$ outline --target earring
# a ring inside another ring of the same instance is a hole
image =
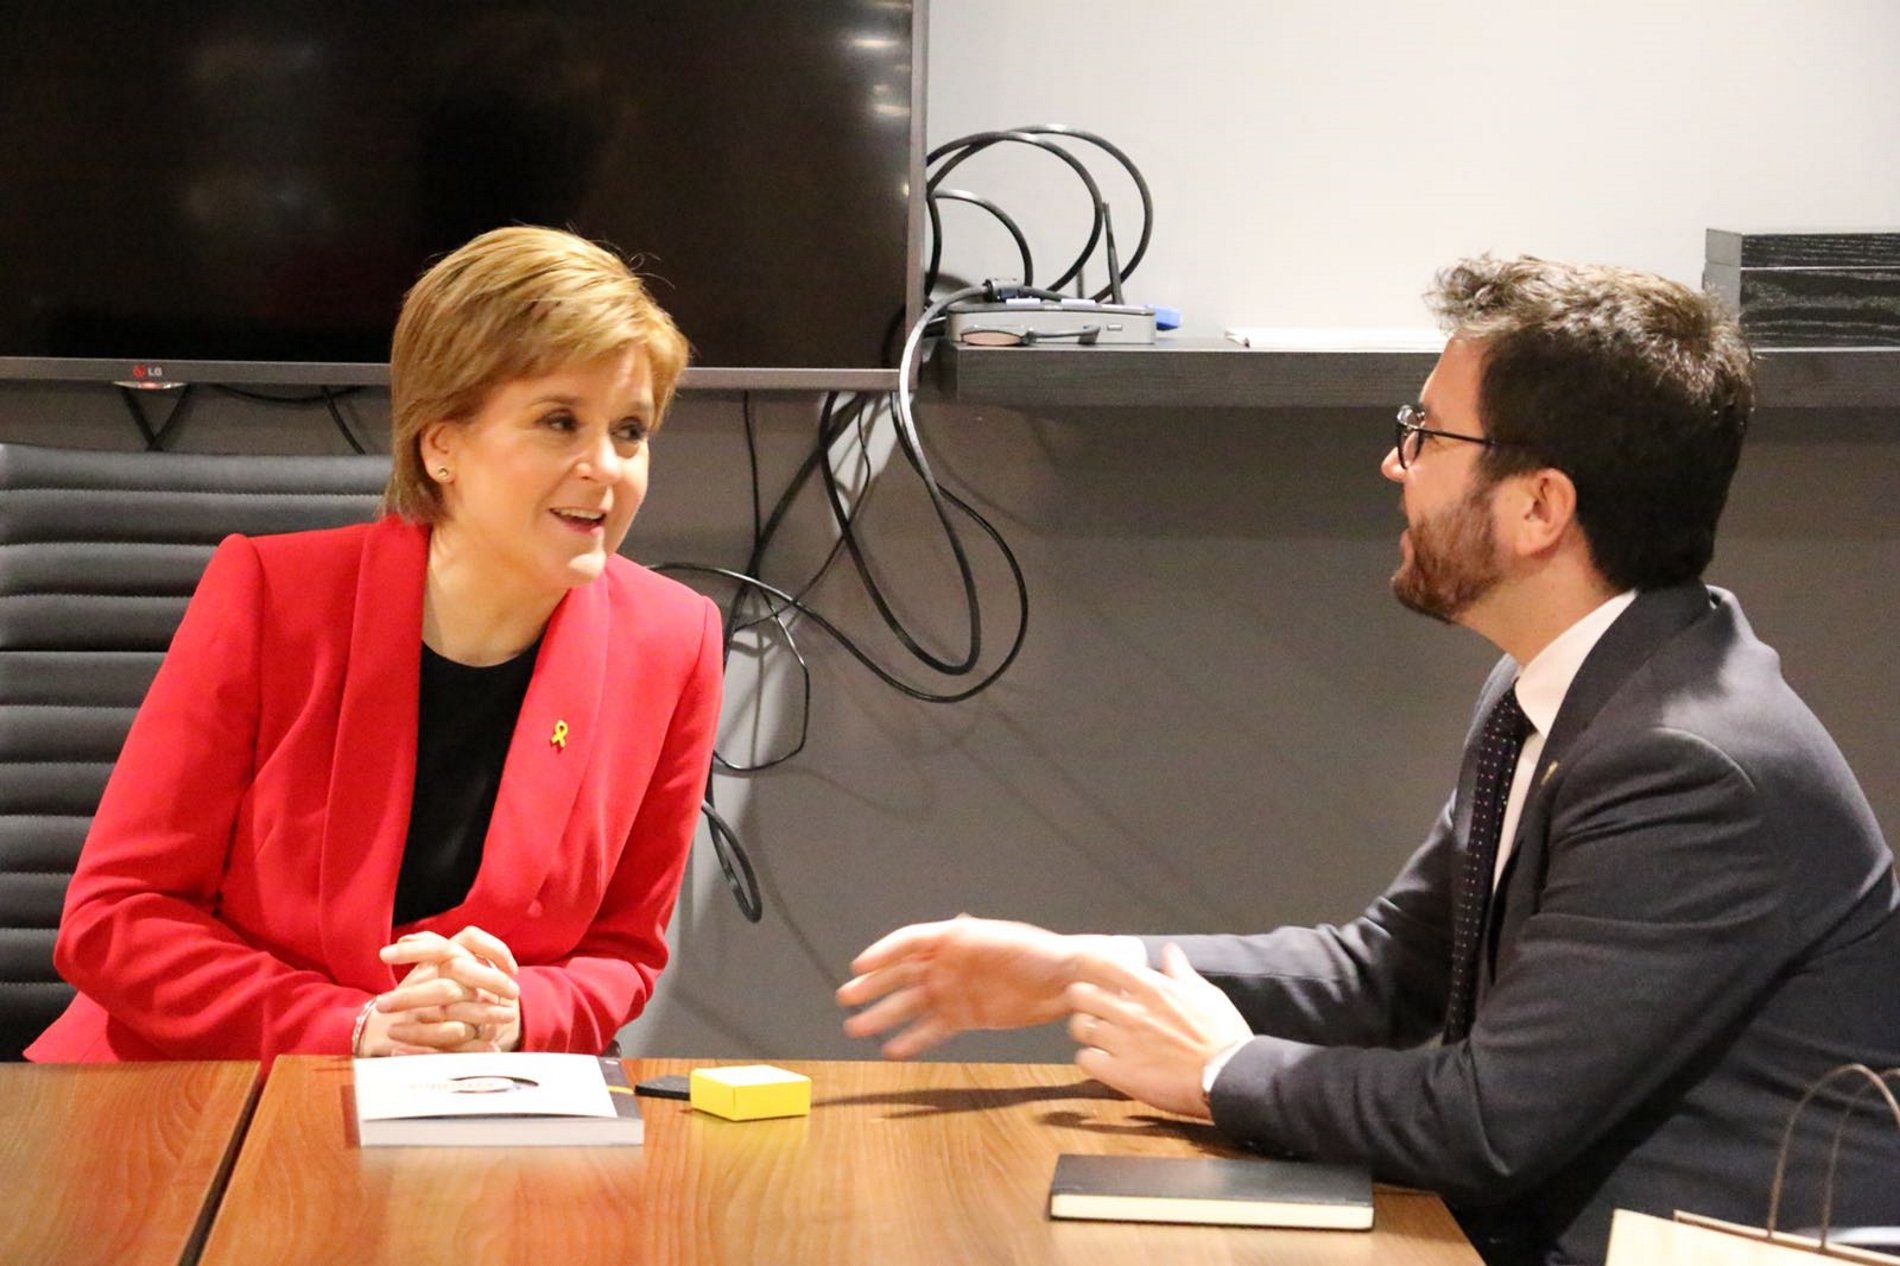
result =
[[[447,465],[443,465],[436,468],[435,473],[440,481],[447,482],[451,476],[451,470]]]

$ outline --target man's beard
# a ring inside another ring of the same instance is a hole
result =
[[[1450,624],[1495,587],[1503,577],[1490,511],[1492,488],[1474,490],[1455,506],[1408,526],[1411,547],[1410,558],[1402,562],[1390,581],[1395,597],[1407,608]]]

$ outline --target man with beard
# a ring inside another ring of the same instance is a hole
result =
[[[1250,935],[1157,937],[1065,936],[1024,924],[965,918],[899,929],[861,953],[839,995],[853,1036],[892,1032],[884,1053],[908,1058],[963,1030],[1067,1020],[1081,1070],[1146,1103],[1213,1123],[1234,1141],[1276,1154],[1368,1164],[1378,1179],[1440,1191],[1490,1263],[1601,1261],[1616,1207],[1761,1222],[1782,1128],[1806,1087],[1840,1064],[1900,1065],[1900,918],[1893,857],[1834,742],[1781,678],[1776,655],[1754,637],[1734,596],[1700,583],[1753,404],[1751,357],[1732,319],[1705,298],[1666,280],[1617,269],[1480,259],[1446,270],[1431,297],[1452,337],[1416,404],[1404,407],[1382,473],[1400,486],[1406,524],[1393,591],[1409,607],[1481,634],[1505,653],[1480,695],[1456,788],[1425,842],[1390,887],[1352,923]],[[1894,1125],[1863,1112],[1844,1125],[1834,1222],[1900,1222]],[[1783,1219],[1820,1220],[1819,1160],[1852,1090],[1828,1094],[1799,1130]]]

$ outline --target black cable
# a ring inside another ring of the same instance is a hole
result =
[[[797,664],[803,690],[799,733],[790,750],[763,761],[747,764],[736,763],[715,750],[713,759],[716,767],[735,774],[757,773],[784,763],[804,750],[809,734],[811,682],[809,666],[783,617],[783,609],[767,608],[762,615],[742,619],[741,610],[750,606],[755,593],[746,588],[737,592],[729,608],[722,610],[723,628],[722,662],[729,662],[739,636],[764,624],[774,623]],[[747,451],[752,520],[752,544],[745,570],[748,575],[760,569],[764,554],[798,488],[808,476],[813,463],[810,457],[774,508],[770,523],[761,522],[761,478],[750,392],[742,395],[742,413]]]
[[[1001,142],[1040,143],[1046,149],[1054,143],[1040,138],[1058,137],[1094,145],[1109,154],[1126,172],[1136,189],[1142,208],[1142,229],[1125,268],[1119,268],[1114,258],[1114,245],[1107,224],[1107,205],[1098,185],[1066,148],[1056,144],[1053,151],[1063,155],[1083,178],[1095,211],[1095,222],[1083,250],[1069,270],[1049,286],[1057,290],[1077,276],[1100,238],[1109,236],[1109,283],[1092,296],[1097,302],[1107,299],[1118,302],[1116,278],[1125,281],[1145,258],[1152,236],[1154,213],[1152,191],[1138,167],[1122,149],[1098,134],[1060,124],[1036,124],[1000,131],[974,133],[940,145],[926,156],[926,167],[951,154],[950,161],[926,183],[926,206],[933,235],[933,245],[926,273],[926,292],[933,288],[940,275],[942,242],[941,221],[932,203],[941,180],[959,164]]]
[[[742,418],[750,475],[752,540],[754,554],[758,550],[762,529],[759,464],[753,408],[752,391],[744,391],[741,395]]]
[[[970,697],[998,678],[1012,664],[1027,636],[1028,608],[1026,581],[1016,557],[998,531],[972,507],[938,485],[916,432],[908,388],[911,364],[918,353],[924,330],[954,303],[981,295],[994,300],[1032,289],[985,284],[963,288],[932,303],[912,329],[899,360],[899,389],[892,397],[894,422],[901,450],[920,477],[947,532],[965,584],[966,595],[975,603],[973,575],[946,508],[951,505],[972,519],[998,547],[1010,569],[1018,591],[1019,625],[1010,649],[999,666],[971,688],[943,696],[904,683],[875,662],[847,636],[799,598],[745,573],[687,563],[664,565],[676,570],[721,576],[741,585],[754,586],[814,621],[875,676],[901,692],[925,702],[956,702]],[[875,601],[890,622],[896,621],[865,567],[859,571],[872,588]],[[972,642],[980,646],[980,618],[972,611]],[[925,663],[944,663],[917,648],[912,651]],[[968,666],[954,666],[953,676],[970,671]],[[834,515],[841,513],[841,507],[833,500]]]
[[[365,455],[367,451],[345,419],[338,401],[361,390],[358,386],[337,387],[322,385],[315,392],[292,395],[282,395],[217,383],[214,388],[222,394],[253,402],[281,406],[299,407],[320,404],[325,405],[333,425],[356,455]]]
[[[1049,289],[1058,290],[1079,274],[1100,241],[1103,229],[1101,210],[1104,200],[1099,186],[1085,165],[1063,146],[1020,129],[976,133],[941,146],[927,155],[926,167],[947,155],[951,155],[941,168],[926,180],[926,199],[933,198],[944,179],[964,161],[994,144],[1001,143],[1025,144],[1048,152],[1069,166],[1086,187],[1090,201],[1091,227],[1086,243],[1069,268],[1049,284]],[[942,239],[940,231],[933,240],[930,260],[926,273],[926,291],[932,288],[941,264]],[[940,222],[933,217],[933,224],[940,228]]]
[[[1021,280],[1024,285],[1034,285],[1032,253],[1026,237],[1017,222],[992,201],[965,190],[939,189],[926,201],[934,241],[942,242],[941,218],[937,208],[938,201],[945,200],[962,202],[974,205],[988,212],[1003,225],[1015,242],[1022,264]]]
[[[1151,239],[1154,221],[1154,206],[1150,188],[1139,168],[1122,149],[1098,134],[1065,125],[1053,124],[1039,124],[1013,129],[1030,134],[1066,137],[1092,144],[1109,154],[1126,172],[1136,189],[1142,209],[1142,227],[1126,268],[1117,269],[1112,253],[1114,249],[1112,235],[1108,236],[1107,246],[1111,254],[1109,261],[1112,279],[1118,271],[1123,282],[1132,274],[1146,255]],[[1112,284],[1092,296],[1098,301],[1108,295],[1113,302]]]
[[[951,494],[945,494],[997,542],[1018,585],[1022,623],[1008,653],[998,667],[968,689],[949,694],[938,694],[909,684],[885,669],[846,634],[816,610],[775,586],[734,570],[713,565],[676,562],[654,565],[651,570],[665,574],[693,574],[721,577],[736,584],[755,588],[800,613],[832,637],[837,644],[882,682],[907,696],[925,703],[956,703],[975,696],[999,678],[1012,664],[1025,640],[1028,609],[1026,583],[1018,561],[986,519]]]
[[[763,906],[756,874],[735,831],[718,811],[714,802],[710,779],[700,810],[707,823],[717,860],[744,918],[755,924],[762,920]]]
[[[927,166],[946,154],[952,155],[926,182],[926,208],[930,211],[933,233],[932,252],[926,275],[926,291],[932,288],[940,270],[942,246],[941,220],[933,206],[941,182],[964,161],[994,144],[1007,142],[1031,145],[1055,156],[1070,167],[1084,185],[1090,199],[1091,226],[1087,241],[1067,270],[1050,284],[1050,289],[1058,289],[1079,274],[1094,250],[1103,232],[1102,208],[1104,199],[1099,186],[1085,165],[1064,147],[1026,132],[1012,130],[974,134],[934,150],[926,159]]]
[[[911,685],[880,665],[851,638],[800,597],[759,579],[755,574],[707,565],[683,562],[659,564],[653,570],[717,576],[776,599],[782,609],[795,610],[826,632],[878,679],[907,696],[926,702],[960,702],[988,687],[1012,665],[1026,639],[1029,609],[1026,580],[1015,554],[995,527],[970,505],[938,484],[916,433],[909,397],[909,372],[926,328],[953,303],[981,295],[993,300],[1029,289],[985,284],[963,288],[931,304],[912,329],[899,360],[899,390],[891,397],[893,418],[901,451],[924,483],[939,518],[951,536],[952,551],[958,556],[966,594],[975,604],[975,589],[966,554],[950,520],[950,507],[971,519],[996,545],[1010,571],[1018,596],[1018,626],[1010,647],[999,665],[966,690],[942,694]],[[809,455],[794,483],[803,480],[828,450],[822,445]],[[890,611],[866,566],[859,572],[873,589],[880,611]],[[842,519],[841,534],[852,520],[834,498],[834,516]],[[980,617],[972,614],[972,641],[980,646]],[[944,663],[923,651],[922,663]],[[838,428],[821,428],[821,436],[836,435]],[[971,670],[968,666],[953,666],[956,676]],[[827,417],[834,411],[835,397],[827,401]],[[780,509],[790,503],[781,497]]]
[[[119,394],[144,442],[147,451],[158,451],[157,433],[148,420],[134,393],[137,389],[119,384]],[[174,412],[178,406],[174,404]]]
[[[809,453],[778,503],[764,533],[756,539],[754,549],[744,570],[748,575],[757,575],[762,568],[764,556],[796,494],[803,488],[820,462],[827,461],[836,440],[855,427],[859,435],[859,461],[864,488],[846,524],[861,511],[872,486],[868,439],[864,426],[865,410],[862,398],[855,397],[840,410],[838,406],[840,394],[834,392],[827,396],[819,421],[819,442]],[[843,550],[844,545],[841,539],[834,542],[826,557],[794,594],[801,599],[822,580]],[[771,618],[781,609],[768,607],[768,614],[751,623],[755,624]]]
[[[193,398],[193,384],[188,383],[178,387],[165,389],[173,393],[173,403],[162,424],[155,428],[139,402],[140,397],[150,393],[151,389],[118,384],[120,395],[149,452],[165,451],[166,444],[184,418],[186,410]]]
[[[766,615],[740,623],[737,612],[754,591],[744,587],[722,615],[725,624],[722,659],[729,662],[738,635],[766,622],[774,623],[796,663],[802,685],[798,738],[786,752],[746,766],[734,762],[713,750],[713,771],[744,775],[762,772],[788,762],[803,752],[809,737],[812,686],[810,666],[783,616],[783,608],[768,611]],[[701,807],[721,870],[745,919],[756,924],[762,918],[763,902],[756,874],[736,830],[717,812],[711,776]],[[757,569],[798,489],[809,477],[814,461],[809,457],[774,509],[770,522],[761,523],[761,478],[751,392],[742,393],[742,412],[747,450],[752,512],[752,548],[747,571]],[[820,421],[821,435],[825,432],[837,395],[832,393]],[[807,586],[817,583],[837,554],[836,545]],[[816,452],[825,453],[830,442],[827,438]]]
[[[855,530],[849,525],[830,463],[822,465],[826,494],[840,528],[840,535],[867,594],[881,618],[913,658],[937,672],[950,676],[964,675],[974,668],[981,655],[980,603],[976,593],[974,573],[960,538],[948,518],[948,509],[941,492],[927,467],[911,463],[918,470],[955,560],[964,595],[969,627],[968,651],[960,661],[941,659],[924,648],[890,606],[870,567]],[[903,432],[899,429],[900,446],[906,444]]]
[[[802,599],[829,569],[841,549],[849,553],[865,590],[888,628],[897,636],[911,656],[935,671],[954,677],[970,672],[981,657],[980,603],[968,558],[934,477],[920,460],[915,445],[900,432],[899,441],[908,461],[922,478],[958,565],[971,625],[970,652],[958,663],[938,658],[923,647],[892,608],[870,566],[853,523],[861,504],[847,510],[829,456],[831,444],[854,420],[861,428],[864,415],[863,401],[854,402],[855,412],[843,415],[847,421],[834,428],[825,423],[834,414],[837,397],[828,397],[819,444],[793,481],[790,491],[802,486],[814,466],[822,470],[827,499],[840,535],[815,575],[792,598],[795,610],[806,611]],[[786,638],[792,637],[782,622],[782,606],[740,628],[749,628],[768,619],[779,619]],[[763,551],[756,549],[743,574],[755,577],[761,569]],[[867,442],[861,431],[859,446],[868,470]],[[1000,535],[989,529],[990,535],[1000,543]]]
[[[929,306],[906,340],[899,361],[900,390],[889,398],[899,449],[923,484],[957,563],[970,620],[970,652],[960,664],[941,659],[924,649],[891,608],[858,540],[856,523],[875,484],[869,449],[869,403],[862,395],[843,402],[837,393],[828,394],[820,413],[817,440],[767,516],[763,514],[757,434],[750,393],[741,396],[752,510],[752,540],[745,571],[685,562],[657,564],[653,571],[717,576],[736,585],[733,599],[723,610],[723,657],[729,661],[739,635],[770,622],[796,661],[802,691],[798,738],[789,750],[752,765],[737,765],[715,751],[701,808],[726,882],[748,921],[759,922],[764,908],[756,874],[737,833],[716,809],[713,773],[756,773],[784,763],[803,751],[810,732],[812,672],[790,623],[793,615],[808,618],[878,679],[908,697],[931,703],[959,703],[985,690],[1011,668],[1026,642],[1029,612],[1027,585],[1021,564],[999,531],[972,506],[938,484],[921,444],[910,409],[908,382],[924,334],[952,303],[980,294],[994,300],[1030,287],[967,286]],[[972,685],[957,692],[939,693],[906,682],[884,666],[805,600],[844,552],[849,553],[863,585],[886,624],[917,660],[949,676],[966,675],[980,662],[982,639],[981,601],[968,555],[952,517],[953,510],[971,520],[994,543],[1007,565],[1017,594],[1017,628],[1002,661]],[[757,574],[790,508],[815,471],[820,471],[839,536],[811,576],[793,594],[761,580]],[[855,500],[847,507],[832,457],[838,440],[855,429],[863,477]],[[763,614],[748,616],[741,614],[762,598]]]
[[[338,403],[338,398],[331,388],[326,386],[322,390],[322,399],[326,406],[336,428],[356,455],[366,455],[366,449],[347,424]]]
[[[782,638],[796,661],[802,684],[799,728],[797,738],[787,750],[775,756],[750,764],[738,764],[723,756],[715,749],[712,760],[716,768],[735,775],[748,775],[763,772],[788,762],[803,752],[809,736],[812,686],[809,665],[790,630],[780,615],[769,620],[761,619],[753,624],[772,623],[779,628]],[[731,649],[730,640],[727,646],[728,656]]]
[[[1076,330],[1062,331],[1039,331],[1033,328],[1024,330],[1020,336],[1020,343],[1025,346],[1033,346],[1040,343],[1072,340],[1081,346],[1091,346],[1097,343],[1103,327],[1096,325],[1089,325]]]
[[[322,386],[310,393],[289,395],[266,392],[225,384],[214,384],[215,389],[222,394],[254,402],[291,406],[324,403],[326,392],[341,395],[354,393],[361,389],[353,386],[343,387]]]
[[[748,765],[737,764],[715,752],[715,761],[730,773],[751,774],[782,765],[803,751],[809,737],[812,683],[809,665],[785,616],[792,608],[764,602],[764,613],[740,622],[737,613],[758,592],[748,587],[740,589],[727,616],[724,650],[728,660],[738,636],[764,624],[773,624],[796,662],[801,685],[799,734],[790,749],[776,756]],[[868,442],[863,426],[864,408],[848,406],[846,413],[837,411],[838,393],[830,393],[819,418],[819,442],[782,495],[770,523],[754,533],[754,548],[743,574],[756,575],[762,568],[764,554],[775,534],[793,495],[805,484],[818,460],[826,460],[834,441],[855,424],[859,432],[860,463],[864,488],[856,508],[860,509],[872,486]],[[844,548],[842,539],[834,542],[824,559],[793,595],[800,601],[824,578]],[[751,416],[746,416],[754,502],[756,506],[759,477]]]
[[[1105,229],[1104,236],[1104,246],[1108,281],[1107,296],[1110,303],[1121,306],[1124,302],[1123,286],[1125,275],[1118,258],[1117,243],[1113,229],[1111,209],[1105,201],[1102,208]]]
[[[763,901],[757,877],[738,833],[717,810],[713,776],[719,770],[739,775],[763,772],[799,756],[808,742],[811,710],[811,671],[780,608],[743,624],[737,622],[739,608],[754,591],[747,587],[736,594],[730,609],[721,613],[724,624],[722,662],[729,662],[737,635],[767,621],[775,624],[796,662],[801,682],[800,724],[797,739],[787,752],[746,766],[732,762],[715,750],[701,809],[723,875],[744,917],[753,924],[762,920]],[[808,479],[814,461],[809,457],[775,508],[770,523],[761,523],[760,474],[751,392],[742,394],[742,414],[747,447],[752,509],[753,542],[748,571],[756,569],[798,489]],[[837,394],[831,394],[820,420],[821,437],[826,432]],[[836,545],[807,586],[817,583],[838,553]],[[816,453],[828,452],[830,439],[825,437]]]
[[[755,530],[752,547],[745,570],[755,573],[762,564],[764,555],[799,493],[808,481],[819,462],[824,460],[843,427],[833,430],[831,422],[840,396],[836,392],[828,394],[820,415],[818,445],[809,452],[779,498],[763,527]],[[759,476],[756,460],[756,450],[749,445],[749,452],[755,457],[751,475],[756,486]]]

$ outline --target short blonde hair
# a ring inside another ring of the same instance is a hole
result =
[[[407,293],[394,333],[390,363],[392,469],[383,499],[382,512],[425,524],[438,521],[443,509],[439,485],[429,477],[419,448],[423,431],[436,422],[467,423],[500,384],[538,376],[640,346],[650,367],[655,407],[652,428],[660,426],[688,357],[687,341],[627,263],[612,251],[564,231],[537,227],[506,227],[480,235],[434,264]]]

